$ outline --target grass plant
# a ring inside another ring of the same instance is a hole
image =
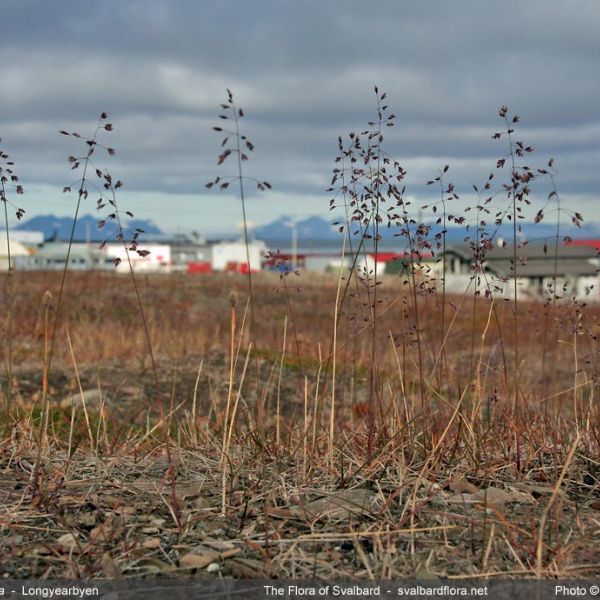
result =
[[[3,410],[10,411],[12,403],[13,355],[13,320],[14,309],[13,302],[13,279],[14,265],[11,250],[8,209],[9,203],[14,210],[18,221],[25,215],[25,210],[14,205],[8,196],[8,190],[14,191],[15,194],[20,195],[24,193],[23,187],[19,182],[19,178],[14,171],[14,162],[10,158],[9,154],[0,148],[0,200],[2,204],[5,230],[7,271],[6,292],[6,330],[5,334],[6,354],[6,379],[5,406]]]
[[[0,461],[3,496],[0,529],[1,570],[10,577],[83,578],[209,576],[303,578],[492,578],[563,578],[599,575],[597,547],[600,473],[600,411],[597,403],[600,306],[563,295],[545,302],[530,299],[488,273],[485,261],[506,221],[514,228],[512,274],[518,276],[523,251],[516,242],[533,186],[548,173],[521,163],[531,149],[514,138],[517,119],[501,108],[507,150],[483,185],[475,186],[476,203],[466,207],[445,166],[435,179],[441,195],[433,200],[438,228],[420,219],[405,187],[406,171],[390,153],[383,132],[394,123],[385,94],[376,88],[376,116],[365,131],[341,137],[331,190],[343,212],[341,261],[337,274],[302,274],[302,293],[296,294],[282,273],[188,275],[176,272],[139,278],[132,255],[145,253],[137,232],[128,233],[118,201],[119,182],[94,163],[102,132],[113,130],[103,113],[92,137],[63,132],[84,142],[84,154],[69,161],[83,173],[76,183],[77,203],[65,269],[61,273],[9,271],[5,278],[13,300],[5,311],[5,330],[12,332],[2,356],[10,366],[1,390],[8,409],[1,413]],[[73,272],[65,277],[81,203],[97,191],[104,222],[115,221],[129,272]],[[249,267],[244,161],[252,146],[238,126],[243,114],[228,91],[223,114],[225,141],[218,163],[237,156],[237,173],[210,182],[223,189],[238,181]],[[466,294],[454,294],[447,284],[447,224],[464,225],[471,253]],[[378,262],[383,227],[396,235],[402,266],[394,276],[369,267],[369,254]],[[558,285],[559,220],[557,225],[552,296]],[[257,368],[256,386],[247,377],[251,360]],[[554,326],[547,336],[537,334],[550,320]],[[140,356],[150,354],[151,375]],[[565,215],[566,199],[556,206]]]

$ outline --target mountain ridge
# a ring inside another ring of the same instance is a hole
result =
[[[45,240],[55,239],[66,242],[71,236],[73,221],[72,217],[61,217],[51,214],[35,216],[17,225],[14,229],[22,231],[42,231]],[[99,242],[113,237],[120,231],[115,220],[107,220],[103,228],[98,227],[99,220],[89,213],[78,218],[74,234],[74,241],[80,241]],[[159,235],[163,232],[150,220],[138,219],[127,219],[126,226],[128,230],[142,229],[146,233],[152,235]]]
[[[313,215],[300,219],[294,219],[287,215],[283,215],[268,223],[255,227],[252,231],[252,237],[266,241],[291,241],[294,222],[298,243],[309,241],[339,241],[343,235],[339,232],[340,220],[329,220],[317,215]],[[49,214],[36,216],[18,224],[14,229],[24,231],[42,231],[45,240],[56,239],[66,242],[71,236],[72,218]],[[108,220],[102,229],[98,229],[98,219],[90,214],[79,217],[75,230],[74,240],[79,242],[83,241],[98,242],[112,238],[118,233],[118,226],[114,220]],[[521,225],[522,233],[518,239],[531,241],[555,239],[555,226],[551,223],[536,223],[522,221]],[[596,224],[583,224],[580,228],[570,225],[564,225],[560,230],[561,237],[571,237],[575,239],[600,239],[600,226]],[[166,239],[170,234],[164,232],[150,220],[133,218],[127,221],[126,225],[129,231],[141,229],[149,236],[159,236]],[[474,229],[467,231],[465,226],[451,225],[447,227],[446,240],[447,244],[462,244],[468,235],[474,236]],[[498,229],[496,237],[511,240],[513,236],[512,223],[507,223]],[[397,228],[382,227],[380,231],[383,240],[390,242],[396,239]],[[442,227],[434,222],[427,222],[431,227],[430,238],[442,232]],[[496,231],[496,227],[492,225],[487,227],[488,232]]]
[[[341,220],[329,220],[314,215],[304,219],[296,220],[297,241],[318,240],[328,241],[341,239],[339,228]],[[267,241],[272,240],[291,240],[293,221],[291,217],[284,215],[265,225],[257,227],[252,232],[254,237]],[[551,223],[537,223],[520,221],[521,231],[519,239],[532,241],[540,239],[554,239],[556,234],[556,226]],[[596,224],[583,224],[580,228],[573,225],[565,225],[561,227],[560,232],[561,237],[584,238],[600,238],[600,226]],[[448,243],[464,243],[465,236],[474,235],[475,228],[467,230],[465,226],[448,225],[446,229],[446,239]],[[492,224],[487,226],[487,231],[492,232],[497,229],[496,236],[506,239],[513,239],[513,224],[508,222],[498,228]],[[397,228],[381,227],[380,232],[384,240],[393,240],[398,232]],[[431,226],[431,238],[442,231],[442,226],[431,221],[424,224]]]

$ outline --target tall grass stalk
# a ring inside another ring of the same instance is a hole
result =
[[[514,361],[514,397],[513,414],[516,421],[519,402],[520,380],[519,330],[519,315],[518,292],[518,256],[517,247],[518,243],[517,202],[515,197],[518,184],[516,179],[515,162],[515,157],[511,135],[512,131],[509,125],[507,130],[511,163],[511,178],[513,183],[512,212],[513,238],[513,279],[514,283],[513,308],[513,327]],[[508,120],[506,116],[507,122],[508,126]]]
[[[150,252],[139,248],[139,230],[134,233],[131,240],[127,241],[126,231],[116,197],[116,189],[122,187],[122,181],[113,182],[112,176],[107,172],[103,174],[105,190],[111,195],[108,200],[114,212],[108,215],[116,222],[118,228],[117,239],[122,245],[126,259],[128,270],[133,286],[136,299],[137,309],[139,313],[154,380],[157,403],[161,412],[161,418],[164,418],[164,407],[158,371],[158,366],[155,357],[148,321],[135,271],[131,257],[131,252],[135,252],[142,258],[147,257]],[[116,259],[116,267],[120,263],[120,259]],[[133,214],[128,212],[129,217]]]
[[[517,158],[533,151],[530,146],[526,146],[520,141],[514,140],[515,126],[520,120],[519,116],[515,115],[510,119],[507,106],[502,106],[498,114],[505,122],[505,134],[507,138],[508,150],[507,157],[510,162],[510,183],[505,186],[509,202],[510,217],[512,221],[513,244],[512,273],[514,286],[513,293],[513,341],[514,363],[514,383],[513,416],[516,420],[518,416],[520,389],[520,347],[518,282],[519,272],[518,235],[520,231],[519,220],[523,218],[521,204],[528,203],[527,197],[529,193],[529,183],[534,177],[533,173],[528,166],[517,166]],[[498,166],[503,168],[506,158],[498,160]],[[498,139],[501,134],[495,134]]]
[[[281,416],[281,384],[286,351],[287,337],[287,326],[288,320],[287,313],[284,317],[284,327],[282,349],[278,378],[276,404],[276,445],[278,449],[281,442],[280,434]]]
[[[377,102],[377,120],[368,125],[374,126],[374,130],[369,135],[369,140],[376,139],[372,150],[375,154],[375,172],[373,172],[373,163],[369,160],[369,184],[371,189],[374,230],[373,243],[373,256],[374,260],[373,277],[373,308],[371,344],[370,386],[369,403],[369,436],[372,437],[375,417],[375,404],[376,402],[380,418],[382,414],[381,398],[379,392],[379,376],[377,358],[378,290],[380,282],[378,278],[379,250],[380,235],[379,228],[382,219],[380,214],[383,197],[382,188],[383,181],[382,176],[382,149],[381,145],[383,141],[382,126],[384,115],[382,104],[386,96],[385,92],[380,95],[377,86],[375,90]]]
[[[122,186],[120,181],[114,183],[109,173],[105,173],[104,177],[106,190],[110,193],[110,203],[114,210],[115,220],[117,224],[119,233],[117,235],[122,244],[126,258],[129,273],[134,289],[137,307],[141,319],[142,327],[150,361],[154,380],[156,399],[159,408],[163,439],[167,456],[168,467],[166,475],[171,487],[169,510],[177,527],[181,530],[181,524],[176,491],[176,472],[172,455],[170,433],[170,421],[173,410],[172,404],[168,417],[165,413],[165,409],[158,371],[158,367],[155,357],[147,318],[130,252],[135,252],[142,257],[147,256],[149,252],[138,248],[138,231],[134,234],[133,238],[128,242],[125,236],[125,230],[116,197],[116,189]]]
[[[12,390],[13,368],[13,325],[14,317],[13,313],[14,309],[13,300],[13,270],[14,270],[11,252],[8,217],[7,203],[5,199],[5,192],[4,177],[2,177],[2,187],[1,191],[3,203],[6,234],[7,260],[7,278],[6,295],[7,317],[6,345],[7,349],[6,370],[7,385],[6,390],[5,405],[8,413],[12,405]]]
[[[561,491],[561,487],[573,459],[576,451],[581,441],[582,433],[577,431],[575,438],[562,467],[560,474],[555,484],[550,498],[542,514],[538,527],[538,536],[536,545],[535,564],[537,578],[541,578],[544,573],[544,538],[546,534],[546,527],[550,511],[557,499]]]
[[[71,340],[71,338],[68,328],[66,334],[69,350],[74,369],[84,415],[88,435],[90,443],[90,448],[94,449],[94,445],[96,446],[96,454],[98,451],[98,441],[94,444],[94,439],[91,427],[90,418],[80,377]],[[70,434],[69,441],[69,457],[71,453],[70,450],[72,446],[72,438]],[[76,410],[76,403],[73,403],[72,409],[74,418]]]
[[[440,205],[442,214],[436,221],[436,225],[441,225],[442,230],[434,236],[437,241],[437,248],[441,250],[442,256],[441,260],[442,270],[441,282],[442,284],[442,297],[440,309],[441,313],[440,320],[440,342],[442,350],[442,355],[439,362],[438,379],[438,388],[443,378],[445,349],[446,307],[447,302],[446,295],[447,261],[447,229],[448,221],[454,220],[452,216],[447,214],[447,201],[459,198],[454,189],[454,185],[450,182],[446,190],[444,184],[444,175],[449,171],[449,166],[445,165],[436,178],[427,182],[427,185],[431,185],[437,182],[439,185],[439,190],[440,198],[438,202],[433,204],[432,207],[434,214],[438,211],[437,205]],[[436,287],[436,295],[438,295],[437,285]]]
[[[222,153],[218,156],[217,164],[222,165],[229,158],[235,154],[237,175],[233,176],[218,177],[206,184],[207,189],[217,185],[222,190],[227,190],[232,183],[237,182],[242,211],[242,221],[247,267],[248,289],[250,301],[250,324],[249,328],[251,341],[256,349],[255,297],[254,299],[252,268],[250,257],[250,241],[246,205],[246,198],[245,181],[249,180],[255,183],[258,190],[265,191],[271,188],[271,184],[265,180],[260,181],[246,175],[243,168],[243,162],[248,161],[248,155],[245,153],[254,151],[254,145],[240,130],[240,121],[244,116],[244,110],[236,105],[232,92],[227,88],[227,101],[221,104],[222,113],[218,116],[221,120],[233,123],[233,128],[218,126],[213,127],[213,131],[226,134],[221,143]]]
[[[565,209],[556,182],[556,171],[553,158],[548,161],[546,168],[538,169],[538,174],[550,178],[551,190],[548,195],[546,204],[538,211],[534,219],[536,223],[541,221],[549,213],[556,213],[555,232],[553,243],[553,253],[554,261],[553,266],[552,281],[548,288],[549,295],[545,303],[543,335],[542,340],[542,364],[541,375],[544,382],[548,358],[547,344],[548,334],[552,335],[551,344],[551,354],[550,358],[551,364],[556,362],[559,332],[556,323],[558,316],[558,301],[562,299],[565,290],[559,291],[558,286],[558,259],[561,234],[562,216],[565,212],[570,218],[573,225],[580,227],[583,221],[582,215],[578,212]],[[552,369],[551,384],[552,394],[557,390],[556,369]],[[556,206],[548,211],[548,206],[552,203]],[[548,319],[551,315],[553,324],[551,327]],[[569,242],[570,238],[565,238],[565,242]]]
[[[48,417],[49,412],[48,405],[48,397],[47,397],[49,382],[48,383],[50,364],[51,334],[50,333],[50,313],[52,301],[52,295],[48,291],[44,293],[42,302],[44,342],[43,349],[42,393],[41,416],[38,430],[36,458],[34,466],[31,472],[31,485],[34,490],[39,487],[39,478],[42,455],[47,435]]]
[[[95,130],[91,138],[85,139],[77,132],[59,131],[63,135],[70,136],[84,140],[87,147],[85,154],[81,157],[70,156],[68,160],[73,171],[83,164],[82,174],[78,182],[77,199],[65,259],[65,264],[61,274],[60,286],[54,313],[54,317],[49,341],[45,335],[44,360],[44,371],[41,400],[42,412],[42,418],[40,422],[38,455],[32,477],[33,483],[37,484],[39,473],[42,449],[41,444],[44,438],[45,420],[47,412],[48,396],[48,379],[52,364],[63,303],[67,273],[79,215],[82,201],[88,197],[87,182],[87,174],[94,154],[98,146],[97,138],[101,130],[112,131],[112,124],[106,122],[107,114],[103,112],[100,116]],[[105,148],[110,155],[116,154],[112,148]],[[66,193],[71,191],[71,187],[67,186],[62,190]]]
[[[236,312],[237,298],[235,294],[231,293],[230,296],[231,311],[230,326],[230,355],[229,359],[230,364],[228,389],[225,414],[223,424],[223,431],[221,468],[225,470],[225,464],[226,456],[225,451],[228,426],[231,409],[231,405],[233,398],[233,391],[236,360],[235,346],[236,336]]]
[[[13,395],[12,389],[13,377],[14,306],[14,268],[10,237],[8,210],[9,199],[7,195],[7,186],[12,186],[18,196],[24,193],[22,185],[18,183],[20,178],[13,171],[14,162],[6,159],[10,158],[8,154],[0,149],[0,200],[3,205],[3,212],[6,238],[7,260],[6,310],[7,327],[6,332],[6,342],[7,356],[5,365],[7,382],[5,401],[7,415],[12,407]],[[21,208],[16,207],[11,203],[19,221],[23,216],[25,211]]]
[[[333,336],[333,350],[332,373],[332,382],[331,401],[329,425],[329,456],[330,468],[333,474],[333,468],[335,459],[334,446],[335,425],[336,411],[336,380],[337,358],[337,343],[338,315],[340,296],[341,285],[344,269],[346,239],[344,236],[342,246],[341,263],[338,280],[334,313]]]

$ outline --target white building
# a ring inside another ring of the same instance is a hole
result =
[[[38,249],[34,249],[29,252],[14,257],[15,269],[32,271],[41,270],[64,270],[67,254],[69,254],[69,270],[82,270],[105,269],[110,268],[112,263],[103,252],[88,244],[74,243],[69,253],[69,244],[62,242],[50,242]],[[13,248],[11,242],[11,253]]]
[[[575,297],[582,300],[600,300],[598,275],[600,264],[597,251],[594,247],[579,245],[559,245],[556,254],[553,245],[549,248],[539,242],[517,247],[516,283],[515,284],[514,250],[512,246],[495,247],[487,251],[485,258],[480,267],[479,282],[481,286],[491,285],[496,296],[513,299],[516,285],[517,295],[525,299],[543,299],[552,294],[551,289],[556,284],[556,293],[568,297]],[[477,279],[472,282],[473,274],[472,270],[473,256],[469,247],[449,247],[446,253],[446,291],[463,294],[469,285],[472,291]],[[443,263],[440,260],[436,266],[439,277]]]
[[[212,250],[211,263],[213,271],[247,271],[248,263],[248,258],[244,241],[221,241],[213,245]],[[251,271],[256,271],[260,270],[262,261],[267,251],[267,245],[261,240],[254,240],[249,242],[248,249]]]
[[[44,242],[44,234],[42,231],[24,230],[18,230],[14,229],[9,231],[9,235],[11,242],[15,241],[31,246],[41,246]],[[0,229],[0,238],[6,240],[6,229]]]
[[[129,250],[129,258],[131,261],[133,269],[137,272],[170,272],[172,264],[171,257],[171,245],[167,244],[160,244],[144,243],[139,245],[139,250],[150,252],[146,256],[141,256],[135,251]],[[117,259],[121,260],[116,266],[117,272],[125,272],[129,271],[129,264],[127,258],[127,253],[123,243],[108,243],[102,249],[105,254],[113,263]]]
[[[24,244],[14,239],[12,233],[10,236],[10,255],[12,262],[14,268],[16,264],[16,261],[23,257],[28,257],[30,254],[29,250],[24,246]],[[8,271],[9,267],[9,248],[7,242],[6,235],[0,238],[0,271]]]

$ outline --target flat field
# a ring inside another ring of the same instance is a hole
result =
[[[363,282],[330,276],[255,274],[253,305],[248,302],[248,280],[241,275],[137,275],[143,319],[131,277],[104,273],[68,273],[62,306],[57,306],[61,273],[14,273],[12,326],[4,316],[0,468],[0,570],[9,577],[146,577],[150,576],[319,577],[576,577],[600,575],[600,451],[599,389],[600,307],[566,300],[512,303],[480,295],[448,296],[396,276],[386,276],[376,290]]]

